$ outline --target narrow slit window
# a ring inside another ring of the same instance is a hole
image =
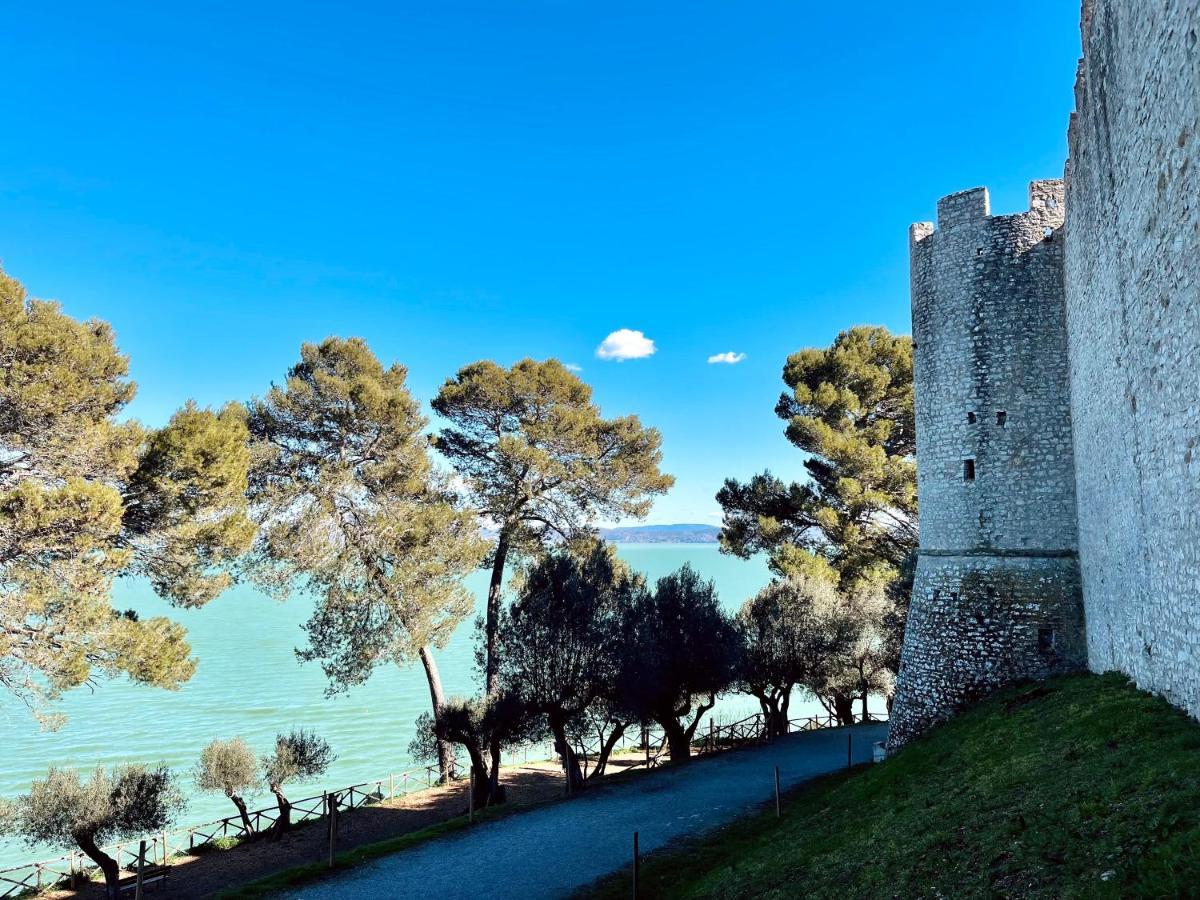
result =
[[[1007,417],[1007,412],[1003,410],[996,411],[996,424],[1000,427],[1004,427],[1006,423]]]
[[[965,459],[963,465],[963,476],[965,481],[971,481],[975,480],[975,460],[971,459]]]
[[[977,414],[973,411],[969,411],[967,414],[967,420],[968,424],[976,424],[977,420]]]

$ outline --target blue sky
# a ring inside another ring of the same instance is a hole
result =
[[[433,3],[19,4],[6,7],[0,75],[5,97],[0,162],[0,262],[37,296],[59,298],[71,314],[112,321],[140,388],[133,414],[157,424],[189,396],[210,405],[259,393],[296,358],[299,344],[331,334],[363,336],[383,359],[407,364],[413,391],[426,402],[446,377],[467,361],[555,356],[579,366],[607,414],[635,413],[664,433],[665,467],[678,481],[649,520],[717,522],[714,493],[725,476],[747,476],[763,468],[798,477],[801,461],[772,412],[786,355],[861,322],[909,330],[906,228],[932,216],[939,195],[986,183],[999,213],[1023,209],[1029,179],[1061,176],[1078,43],[1078,0],[831,4],[787,3],[449,2]],[[653,356],[621,362],[596,358],[603,338],[620,328],[641,331],[657,347]],[[724,351],[746,354],[736,365],[706,362]]]

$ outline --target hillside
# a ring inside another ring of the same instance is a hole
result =
[[[676,544],[717,543],[720,528],[703,524],[669,524],[667,525],[651,525],[605,528],[599,530],[602,537],[615,543],[669,543]]]
[[[931,733],[888,762],[810,784],[785,798],[783,819],[775,819],[773,809],[720,830],[697,842],[642,861],[642,897],[816,896],[821,897],[1094,897],[1191,895],[1200,881],[1200,725],[1160,699],[1135,689],[1120,675],[1077,675],[1006,691]],[[593,894],[612,898],[629,896],[628,872],[604,881]]]

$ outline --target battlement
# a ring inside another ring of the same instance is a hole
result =
[[[1058,210],[1060,215],[1065,203],[1065,183],[1063,179],[1047,179],[1031,181],[1029,187],[1029,211],[1034,212],[1041,210]]]
[[[937,202],[937,223],[919,222],[910,225],[910,245],[919,244],[936,232],[992,218],[989,192],[986,187],[978,187],[946,195]],[[1045,225],[1058,228],[1065,217],[1065,182],[1061,179],[1046,179],[1031,181],[1028,189],[1029,205],[1025,212],[1015,214],[1031,216],[1039,227]]]
[[[937,204],[937,228],[944,229],[990,216],[990,198],[986,186],[953,193],[940,199]]]

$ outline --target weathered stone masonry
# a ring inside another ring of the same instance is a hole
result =
[[[1097,671],[1116,669],[1200,716],[1200,142],[1200,0],[1085,0],[1083,44],[1064,193],[1058,182],[1034,183],[1029,213],[991,218],[983,189],[953,195],[938,203],[938,228],[918,223],[911,233],[921,550],[893,717],[891,746],[898,746],[982,693],[1008,682],[1086,665]]]
[[[1085,5],[1083,21],[1084,54],[1076,87],[1076,111],[1069,129],[1070,162],[1067,168],[1066,288],[1080,543],[1090,666],[1097,671],[1118,669],[1195,715],[1200,715],[1200,2],[1193,0],[1122,0]]]
[[[913,225],[910,235],[919,496],[922,506],[920,553],[891,729],[891,742],[896,746],[992,688],[1008,682],[1082,667],[1086,660],[1078,562],[1062,265],[1063,184],[1055,180],[1031,184],[1029,212],[991,217],[987,191],[982,188],[945,197],[938,205],[938,222]]]

